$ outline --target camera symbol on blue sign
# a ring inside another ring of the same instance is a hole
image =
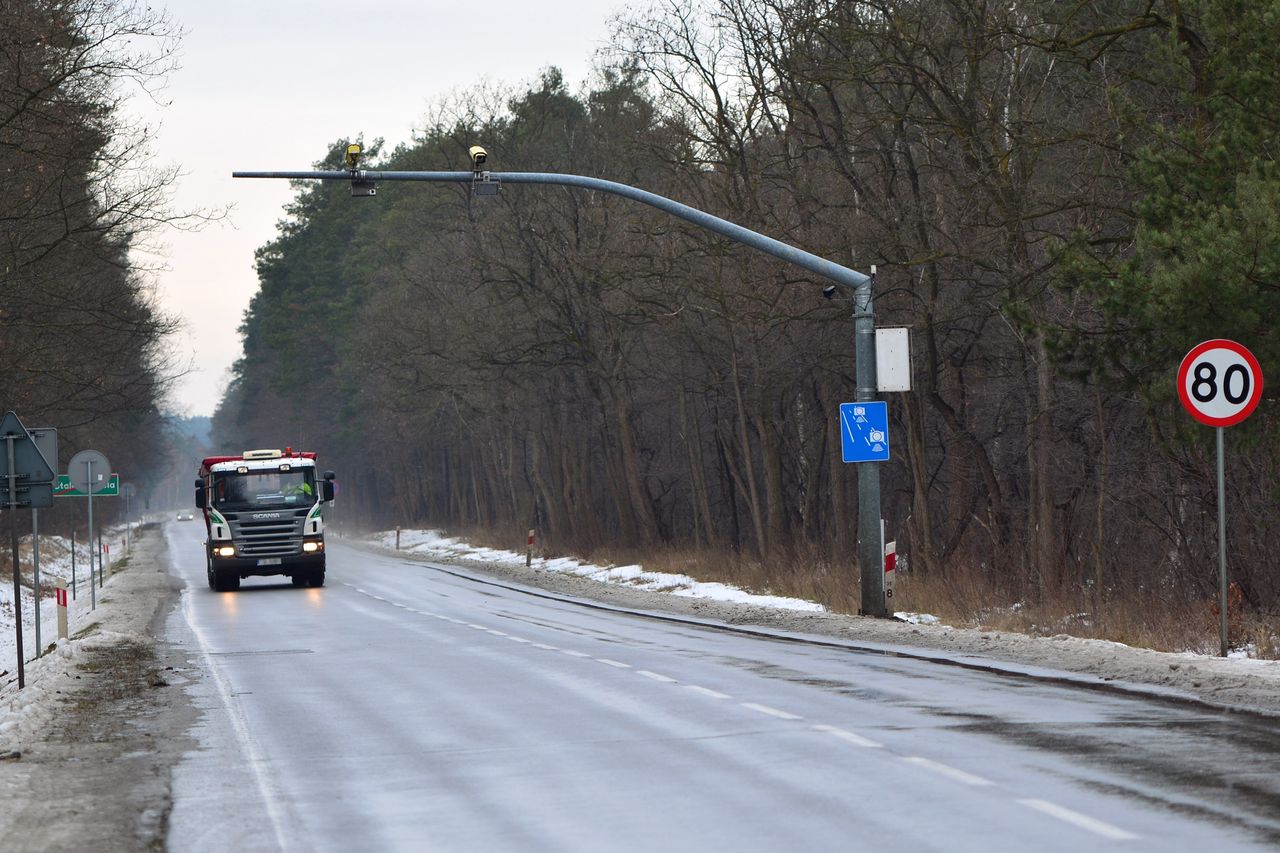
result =
[[[840,404],[839,409],[841,432],[842,457],[844,463],[888,461],[890,457],[888,429],[887,403],[882,401]]]

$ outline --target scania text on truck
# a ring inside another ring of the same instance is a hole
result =
[[[207,535],[205,546],[209,587],[216,591],[238,590],[242,577],[284,575],[296,586],[323,587],[325,575],[325,554],[323,504],[335,500],[334,472],[325,471],[322,480],[316,480],[316,453],[284,449],[247,450],[241,456],[212,456],[203,459],[196,482],[195,505],[203,511]]]

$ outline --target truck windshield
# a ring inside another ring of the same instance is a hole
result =
[[[242,474],[234,472],[215,474],[213,486],[213,504],[216,508],[233,511],[238,510],[309,505],[315,502],[314,468],[297,468],[290,471],[269,470],[251,471]]]

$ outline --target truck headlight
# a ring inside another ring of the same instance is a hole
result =
[[[308,553],[313,553],[322,550],[322,543],[318,541],[304,541],[302,548],[303,552]]]
[[[231,557],[235,556],[235,550],[234,546],[220,546],[215,549],[215,554],[218,556],[227,557]]]

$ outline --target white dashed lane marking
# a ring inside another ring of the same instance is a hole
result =
[[[881,748],[882,744],[845,730],[833,726],[825,725],[815,725],[813,728],[817,731],[826,733],[852,744],[863,747],[870,748]]]
[[[1107,823],[1044,800],[1029,798],[1017,800],[1023,805],[1106,838],[1119,841],[1136,840],[1139,836]]]
[[[656,681],[666,683],[676,683],[676,679],[671,678],[660,674],[645,670],[637,670],[637,674]]]
[[[595,658],[596,661],[616,668],[627,669],[631,668],[630,664],[628,664],[614,660],[605,658]]]
[[[791,713],[755,703],[743,702],[741,706],[767,715],[786,720],[799,720],[803,717]]]
[[[732,697],[711,689],[696,685],[685,685],[686,688],[693,691],[712,698],[719,699],[728,699]]]
[[[916,756],[904,757],[904,761],[923,767],[962,783],[974,786],[987,786],[995,784],[989,780],[923,757]]]

